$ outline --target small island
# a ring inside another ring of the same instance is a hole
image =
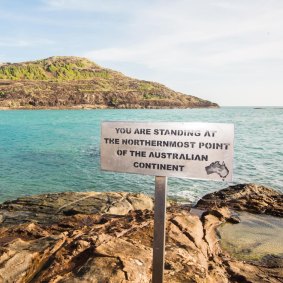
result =
[[[61,56],[56,56],[41,60],[19,63],[8,63],[0,64],[0,109],[102,109],[107,108],[130,109],[139,109],[150,108],[154,109],[165,108],[215,108],[220,107],[215,103],[189,95],[174,91],[159,83],[135,79],[126,76],[119,72],[102,67],[91,61],[85,58]]]

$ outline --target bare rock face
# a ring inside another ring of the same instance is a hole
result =
[[[148,196],[140,194],[135,194],[112,192],[107,193],[93,192],[67,192],[65,193],[58,193],[42,195],[38,195],[30,197],[25,197],[12,201],[8,201],[0,205],[0,223],[2,222],[6,224],[14,224],[26,222],[34,222],[40,224],[50,224],[60,222],[61,217],[79,214],[93,214],[102,213],[109,214],[124,215],[133,210],[153,209],[153,200]]]
[[[1,282],[30,282],[34,276],[38,269],[40,269],[62,246],[66,239],[63,234],[58,236],[54,236],[44,237],[27,241],[20,238],[13,239],[8,246],[4,245],[4,247],[0,248],[0,266],[3,268],[0,268],[0,278]]]
[[[209,194],[205,195],[202,199],[198,201],[196,207],[202,209],[207,209],[213,207],[219,208],[220,207],[227,206],[235,210],[261,214],[265,214],[283,217],[283,195],[280,193],[270,188],[254,184],[238,184],[240,185],[231,186],[225,189]]]
[[[0,227],[0,282],[56,282],[60,283],[79,282],[118,282],[134,282],[138,283],[151,282],[152,266],[153,218],[153,202],[150,197],[140,194],[116,193],[65,193],[26,197],[0,205],[0,213],[2,220]],[[272,260],[277,263],[271,267],[265,264],[257,265],[234,259],[221,249],[216,229],[219,225],[228,221],[233,222],[233,212],[227,207],[218,208],[214,207],[202,212],[200,217],[192,213],[189,208],[178,205],[167,207],[165,277],[165,282],[200,282],[204,283],[227,282],[282,282],[283,278],[282,268],[274,258],[270,257],[265,260]]]

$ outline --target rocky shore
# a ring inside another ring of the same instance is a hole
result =
[[[0,205],[0,282],[114,282],[151,282],[151,275],[153,228],[153,200],[148,196],[140,194],[120,193],[102,193],[98,192],[80,193],[69,192],[20,198],[13,201],[8,201]],[[240,219],[236,211],[241,211],[271,215],[281,218],[283,210],[283,195],[269,188],[252,184],[234,186],[205,196],[198,202],[195,208],[173,203],[168,204],[167,214],[165,282],[283,282],[283,257],[268,254],[257,261],[246,261],[235,258],[221,247],[218,230],[219,226],[229,222],[236,226]]]

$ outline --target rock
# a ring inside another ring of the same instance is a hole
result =
[[[79,214],[86,214],[105,213],[121,215],[127,214],[130,210],[153,209],[153,201],[149,196],[140,194],[119,193],[113,192],[108,193],[94,192],[82,192],[78,193],[70,192],[59,193],[31,196],[33,197],[25,197],[12,201],[7,201],[0,205],[0,220],[2,219],[3,225],[27,222],[35,222],[41,224],[47,223],[51,224],[57,222],[65,216],[69,216]]]
[[[272,255],[265,255],[260,261],[261,265],[266,266],[264,267],[277,268],[283,268],[283,258],[278,256]],[[254,264],[259,264],[257,263],[256,263]]]
[[[0,276],[1,282],[30,282],[42,267],[54,254],[63,244],[65,240],[64,234],[60,236],[42,237],[42,238],[34,240],[25,241],[19,238],[15,239],[4,246],[0,248]]]
[[[153,202],[150,197],[140,194],[118,193],[63,193],[28,197],[4,203],[0,207],[1,213],[4,217],[0,227],[0,282],[34,282],[38,283],[49,282],[59,283],[68,282],[151,282],[152,267],[153,221]],[[228,208],[223,206],[219,209],[215,206],[204,212],[200,217],[189,212],[188,208],[174,204],[167,209],[165,271],[164,269],[165,282],[171,283],[192,282],[202,283],[227,282],[283,282],[282,258],[267,257],[257,264],[235,260],[220,247],[216,229],[220,224],[224,223],[234,217],[232,212]],[[269,261],[273,263],[269,266],[265,263]]]
[[[252,184],[238,184],[240,185],[231,186],[225,189],[206,195],[196,204],[196,208],[203,209],[210,209],[213,207],[217,209],[221,207],[226,206],[234,210],[245,211],[253,213],[262,214],[267,214],[282,217],[283,215],[283,195],[273,189],[258,185]]]
[[[243,262],[231,260],[227,263],[227,271],[228,273],[230,278],[230,282],[241,282],[246,283],[250,282],[255,283],[261,282],[259,283],[273,283],[282,282],[283,277],[282,274],[282,269],[275,269],[259,268],[250,264]]]

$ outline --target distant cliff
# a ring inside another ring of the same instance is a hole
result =
[[[217,104],[199,98],[174,91],[158,83],[134,79],[126,76],[116,71],[101,67],[85,58],[59,56],[36,61],[20,63],[10,63],[0,64],[0,108],[9,108],[13,109],[22,108],[177,108],[218,107]]]

